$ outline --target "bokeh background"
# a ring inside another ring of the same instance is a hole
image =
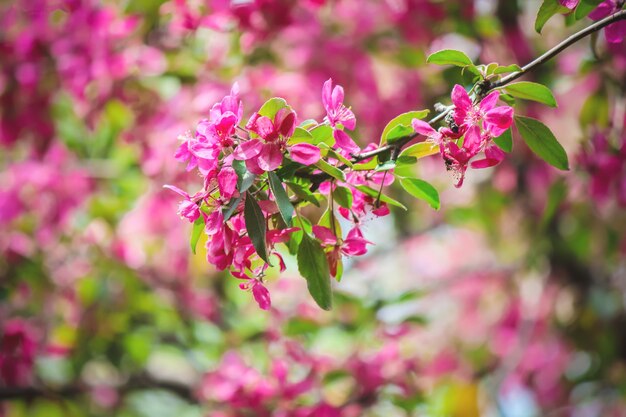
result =
[[[523,64],[591,21],[556,16],[539,36],[532,27],[540,2],[528,0],[100,0],[8,0],[0,5],[0,415],[10,417],[103,416],[143,417],[321,416],[520,416],[626,417],[626,138],[625,131],[626,46],[605,44],[602,34],[583,41],[526,78],[550,85],[560,105],[554,110],[528,104],[522,112],[549,125],[569,153],[571,171],[559,172],[534,157],[516,135],[513,153],[497,168],[470,172],[463,188],[457,190],[439,157],[420,161],[418,174],[440,189],[442,209],[438,212],[390,187],[389,193],[411,208],[364,224],[363,231],[375,245],[366,257],[351,259],[342,281],[336,285],[334,311],[322,312],[309,297],[292,258],[287,272],[269,280],[274,308],[263,312],[234,278],[211,269],[201,248],[194,257],[188,246],[189,224],[176,217],[177,196],[161,187],[167,183],[194,190],[201,181],[173,159],[180,135],[194,127],[237,81],[248,116],[269,96],[285,97],[302,119],[322,116],[321,85],[328,77],[343,85],[358,122],[357,139],[362,145],[377,141],[386,122],[399,113],[447,102],[452,85],[471,83],[459,70],[425,64],[428,53],[445,48],[459,48],[480,63]]]

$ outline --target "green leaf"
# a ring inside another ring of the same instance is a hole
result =
[[[235,212],[242,200],[244,194],[240,194],[237,198],[231,200],[223,209],[223,213],[224,221],[226,221],[230,219]]]
[[[312,144],[317,145],[321,143],[325,143],[329,146],[333,146],[335,142],[333,135],[333,130],[330,126],[326,125],[320,125],[309,131],[312,136]]]
[[[413,111],[401,114],[397,116],[388,123],[384,129],[381,136],[380,144],[381,146],[387,142],[387,137],[392,129],[393,129],[397,126],[402,125],[407,127],[411,127],[411,123],[414,118],[421,119],[425,118],[429,114],[429,110],[423,110],[421,111]]]
[[[247,170],[244,161],[235,160],[232,162],[232,166],[236,173],[238,177],[237,186],[238,191],[242,194],[246,192],[252,185],[256,179],[256,175]]]
[[[456,50],[446,49],[434,53],[430,55],[427,59],[427,63],[439,65],[451,65],[459,67],[473,66],[474,65],[471,59],[464,53],[460,51]]]
[[[294,182],[286,182],[287,186],[293,191],[296,196],[302,200],[309,202],[320,208],[320,204],[315,195],[315,194],[310,191],[308,187],[298,183]]]
[[[412,127],[403,125],[397,125],[389,131],[385,139],[388,144],[393,144],[399,140],[411,135],[415,133]]]
[[[380,201],[384,202],[391,205],[398,207],[404,210],[407,210],[406,206],[394,199],[381,193],[380,196]],[[367,186],[363,185],[358,185],[354,187],[366,195],[376,198],[380,195],[379,194],[378,190],[375,190]]]
[[[196,247],[203,230],[204,230],[205,226],[204,216],[201,215],[199,218],[194,221],[192,231],[190,242],[190,246],[193,254],[196,255]]]
[[[308,130],[308,129],[318,125],[317,121],[314,119],[306,119],[299,124],[299,127]]]
[[[279,211],[285,223],[289,227],[291,227],[294,208],[290,201],[288,196],[282,185],[280,178],[273,172],[268,172],[269,184],[276,201]]]
[[[400,179],[401,186],[411,195],[428,203],[433,208],[437,211],[440,207],[440,201],[438,192],[432,185],[425,181],[419,179],[409,178]]]
[[[498,66],[493,72],[494,75],[498,75],[508,73],[516,72],[520,72],[522,69],[518,65],[514,64],[506,66]]]
[[[600,4],[604,0],[580,0],[580,1],[575,11],[575,17],[577,21],[584,18]]]
[[[352,169],[354,163],[337,152],[328,145],[327,144],[322,142],[318,145],[322,151],[322,155],[323,157],[327,157],[328,156],[341,162]]]
[[[250,193],[246,193],[244,212],[244,217],[246,228],[256,252],[267,264],[270,264],[267,251],[266,232],[266,222],[261,209],[255,199]]]
[[[560,4],[559,0],[544,0],[538,12],[535,22],[535,30],[540,34],[544,26],[551,17],[557,14],[562,13],[568,13],[570,10]]]
[[[296,127],[292,136],[289,138],[288,143],[290,145],[300,143],[313,143],[313,135],[308,131],[300,127]]]
[[[410,146],[406,148],[400,153],[399,157],[406,156],[414,157],[417,159],[421,159],[421,158],[435,154],[439,152],[439,146],[432,142],[421,142]]]
[[[332,307],[332,292],[330,282],[330,275],[328,263],[325,253],[319,242],[305,233],[303,236],[298,248],[297,257],[298,269],[301,275],[306,279],[308,291],[317,304],[324,310],[330,310]]]
[[[607,95],[602,92],[597,92],[597,93],[589,96],[585,101],[582,107],[579,118],[581,126],[584,128],[590,125],[601,127],[607,127],[610,119],[610,108]]]
[[[395,168],[396,166],[396,161],[395,161],[390,160],[376,166],[375,171],[378,172],[382,172],[391,170]]]
[[[493,139],[493,140],[499,148],[508,153],[512,152],[513,144],[512,132],[511,128],[508,128],[502,135],[498,137]]]
[[[396,162],[396,166],[394,170],[394,176],[399,178],[406,177],[414,177],[414,167],[417,163],[418,159],[412,156],[408,156],[404,155],[405,156],[400,156]]]
[[[539,102],[547,105],[551,107],[557,107],[557,102],[549,88],[541,84],[524,81],[521,82],[510,84],[505,87],[508,94],[514,97]]]
[[[341,226],[336,215],[334,211],[328,208],[322,215],[318,221],[318,225],[325,227],[332,231],[339,240],[342,236],[342,231]]]
[[[353,166],[353,170],[358,171],[364,171],[371,170],[375,169],[378,164],[377,159],[378,158],[372,158],[371,160],[365,163],[354,164]]]
[[[352,207],[353,201],[353,196],[351,190],[346,187],[337,186],[332,192],[333,199],[342,207],[349,209],[353,208]]]
[[[318,168],[332,177],[338,179],[342,181],[345,181],[345,176],[343,172],[339,169],[329,164],[325,161],[321,159],[314,165]]]
[[[542,159],[551,165],[562,170],[569,170],[569,166],[567,154],[548,127],[538,120],[531,118],[519,116],[515,116],[516,125],[522,137],[531,150]]]
[[[264,103],[258,112],[262,116],[268,117],[273,120],[275,115],[280,109],[284,108],[288,108],[290,107],[284,99],[275,97],[268,100]]]

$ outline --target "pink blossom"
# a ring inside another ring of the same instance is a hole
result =
[[[470,127],[465,136],[462,147],[460,147],[453,141],[446,141],[440,150],[442,156],[448,169],[453,171],[457,177],[457,183],[454,185],[458,188],[462,186],[465,174],[469,161],[480,151],[480,147],[482,142],[480,130],[481,129],[477,126]]]
[[[353,130],[356,125],[356,119],[352,110],[344,106],[343,102],[344,98],[344,91],[342,86],[338,85],[333,88],[332,83],[332,79],[328,79],[323,85],[322,94],[322,102],[327,114],[325,119],[333,128],[333,134],[337,147],[350,153],[357,153],[361,150],[356,144],[338,125],[342,125],[345,129]]]
[[[189,222],[193,223],[196,219],[200,217],[200,210],[198,205],[198,201],[192,200],[188,193],[175,186],[171,185],[165,185],[164,188],[168,189],[175,192],[185,198],[184,200],[179,203],[177,214],[183,219],[187,219]]]
[[[330,269],[331,275],[336,277],[338,262],[342,255],[347,256],[359,256],[364,255],[367,251],[367,244],[372,244],[365,239],[359,228],[355,227],[348,233],[345,239],[339,239],[329,228],[322,226],[316,225],[312,227],[315,236],[327,250],[327,257]]]
[[[489,94],[482,100],[478,106],[474,105],[466,90],[461,86],[457,84],[453,89],[452,94],[452,100],[455,106],[454,115],[454,119],[459,128],[464,131],[472,126],[480,126],[487,131],[494,137],[498,137],[508,129],[513,123],[513,108],[509,106],[496,106],[500,94],[499,91],[494,91]]]
[[[561,5],[571,10],[575,9],[579,2],[579,0],[560,0]]]
[[[596,7],[588,16],[593,20],[601,20],[617,12],[622,9],[623,3],[617,0],[605,0]],[[626,36],[626,21],[620,20],[610,25],[605,28],[605,34],[606,40],[610,43],[621,43]]]
[[[2,331],[3,335],[0,341],[0,378],[9,386],[18,386],[27,384],[30,378],[33,368],[36,350],[36,346],[34,330],[29,323],[21,319],[16,318],[5,322]]]
[[[274,171],[282,164],[283,152],[288,148],[287,141],[292,135],[296,126],[296,113],[287,108],[282,108],[276,114],[273,120],[256,112],[251,118],[245,128],[257,135],[258,139],[254,138],[240,143],[235,150],[234,159],[244,160],[249,171],[256,174],[261,174],[266,171]],[[309,147],[295,145],[294,159],[304,164],[310,164],[316,157]]]

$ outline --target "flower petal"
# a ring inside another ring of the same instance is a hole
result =
[[[257,156],[263,148],[263,143],[257,139],[253,139],[248,141],[240,143],[235,149],[233,153],[234,158],[238,160],[247,160]]]
[[[318,162],[321,157],[321,153],[319,148],[311,144],[305,143],[301,143],[293,145],[289,148],[290,156],[293,161],[300,163],[307,166],[312,165]]]
[[[337,146],[342,149],[352,154],[360,153],[360,147],[352,140],[348,134],[341,130],[336,129],[333,133],[335,140]]]
[[[273,171],[281,165],[283,157],[280,144],[274,143],[268,143],[263,145],[262,149],[258,156],[257,161],[259,167],[265,171]]]

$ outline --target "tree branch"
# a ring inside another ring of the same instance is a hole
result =
[[[626,10],[622,10],[597,22],[572,35],[531,62],[522,67],[521,71],[513,73],[495,82],[485,85],[484,94],[494,89],[508,84],[549,61],[571,45],[615,22],[626,19]],[[393,149],[403,148],[407,144],[418,136],[416,132],[399,139],[392,144],[388,144],[374,150],[356,155],[352,158],[352,162],[356,163],[382,154]],[[431,126],[443,120],[449,114],[453,111],[454,107],[449,106],[428,122]],[[339,169],[345,169],[346,165],[341,165]],[[321,173],[321,177],[327,177],[327,174]]]
[[[586,37],[600,30],[605,27],[618,21],[626,19],[626,10],[622,10],[597,22],[572,35],[531,62],[522,67],[521,71],[511,74],[492,84],[491,89],[503,86],[519,78],[555,57],[564,50]]]

